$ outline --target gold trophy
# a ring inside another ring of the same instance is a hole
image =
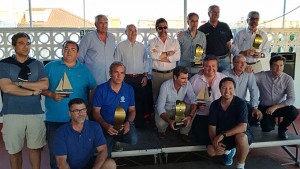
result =
[[[118,105],[115,112],[114,121],[114,129],[118,131],[118,135],[123,135],[124,131],[124,122],[126,117],[126,113],[124,109],[119,105],[121,104],[118,104]]]
[[[193,67],[203,68],[203,59],[202,57],[204,53],[204,49],[200,44],[196,44],[195,49],[195,55],[192,63]]]
[[[184,122],[186,107],[185,103],[183,101],[177,100],[176,102],[175,113],[175,117],[174,128],[181,128],[185,126],[185,122]]]
[[[263,41],[262,36],[258,34],[256,34],[253,42],[253,47],[255,51],[256,52],[260,52],[259,48]],[[262,58],[265,57],[263,53],[262,54],[261,58],[262,56]]]

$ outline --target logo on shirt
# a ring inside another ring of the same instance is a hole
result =
[[[126,97],[122,96],[121,95],[120,102],[125,102],[125,98]]]

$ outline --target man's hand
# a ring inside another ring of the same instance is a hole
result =
[[[113,125],[108,124],[105,128],[108,134],[112,136],[114,135],[118,135],[118,131],[114,129]]]
[[[189,126],[191,122],[192,118],[191,116],[186,116],[183,120],[185,123],[185,127]]]
[[[64,99],[67,95],[66,94],[62,94],[53,92],[52,97],[56,102],[59,102]]]
[[[253,49],[249,49],[245,51],[245,56],[253,56],[255,54],[255,50]]]
[[[177,38],[181,38],[184,34],[184,32],[183,31],[179,31],[177,34]]]
[[[270,107],[266,110],[266,114],[272,115],[276,110],[277,109],[276,105],[274,105]]]
[[[174,125],[174,120],[170,120],[169,123],[170,126],[172,130],[178,130],[178,128],[175,128]]]
[[[219,145],[223,139],[225,137],[221,134],[217,135],[213,140],[213,143],[212,143],[215,148],[220,148],[220,145]]]
[[[263,115],[261,111],[259,109],[255,108],[253,108],[252,111],[252,117],[256,117],[256,119],[261,120],[263,119]]]
[[[143,87],[147,85],[147,82],[148,78],[147,77],[143,77],[141,82],[142,86]]]
[[[261,58],[262,56],[260,52],[254,52],[253,57],[254,58]]]
[[[130,125],[128,121],[127,120],[124,124],[124,133],[122,134],[125,134],[129,132],[130,130]]]

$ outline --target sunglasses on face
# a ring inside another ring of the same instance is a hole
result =
[[[167,29],[169,28],[166,26],[163,27],[157,27],[158,30]]]
[[[251,21],[259,20],[259,18],[254,18],[252,17],[248,19]]]

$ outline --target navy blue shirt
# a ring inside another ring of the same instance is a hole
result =
[[[209,125],[216,126],[217,133],[219,133],[222,131],[226,131],[231,129],[241,123],[248,123],[248,114],[247,105],[245,101],[236,96],[234,96],[231,103],[227,109],[228,110],[224,111],[221,105],[221,96],[218,100],[213,101],[210,107],[209,120]]]
[[[106,145],[106,140],[104,136],[101,128],[98,123],[92,121],[86,120],[84,123],[84,127],[82,131],[78,132],[74,130],[70,123],[65,124],[57,129],[55,133],[54,142],[54,148],[53,152],[55,156],[62,156],[67,155],[67,162],[71,169],[81,169],[86,166],[89,161],[92,157],[97,146]]]
[[[112,125],[114,124],[114,119],[115,111],[119,103],[126,113],[129,111],[127,111],[130,106],[134,106],[135,104],[134,92],[132,86],[124,82],[123,82],[121,87],[118,93],[117,93],[111,88],[110,84],[110,80],[98,86],[97,87],[94,93],[93,103],[93,107],[100,107],[100,113],[102,117],[105,121],[106,122]]]
[[[219,21],[216,27],[215,28],[208,22],[202,25],[198,28],[198,30],[204,33],[206,37],[206,43],[207,41],[206,50],[206,55],[211,54],[216,56],[220,56],[225,55],[229,52],[229,50],[226,44],[226,43],[232,39],[233,37],[231,30],[227,24]]]

